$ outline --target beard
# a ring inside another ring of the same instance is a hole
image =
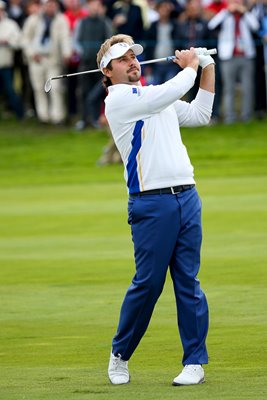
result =
[[[128,75],[129,82],[133,83],[134,82],[138,82],[140,79],[141,75],[141,71],[136,69],[137,70],[135,70],[131,72],[129,70]]]

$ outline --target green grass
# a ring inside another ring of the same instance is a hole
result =
[[[121,303],[134,271],[131,240],[126,218],[127,196],[124,183],[122,166],[98,167],[96,162],[107,140],[107,133],[94,131],[77,134],[70,129],[41,128],[34,122],[18,125],[13,120],[0,124],[0,398],[4,400],[84,400],[136,400],[182,399],[187,400],[238,400],[249,399],[262,400],[267,398],[267,298],[266,294],[267,268],[267,154],[266,121],[228,127],[222,126],[183,130],[183,137],[194,165],[199,191],[203,201],[203,219],[204,237],[200,278],[210,305],[210,329],[208,339],[210,363],[206,368],[206,384],[196,387],[171,387],[172,378],[180,371],[182,351],[177,331],[174,298],[170,276],[155,310],[149,329],[130,362],[131,384],[121,387],[114,387],[109,384],[106,372],[112,337],[115,332]]]

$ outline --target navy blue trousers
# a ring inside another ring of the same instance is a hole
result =
[[[0,77],[1,85],[4,89],[6,93],[8,100],[9,105],[16,114],[17,118],[22,119],[24,115],[23,107],[22,104],[21,100],[15,92],[13,85],[13,71],[11,67],[3,67],[5,68],[0,68]],[[1,87],[0,89],[0,94],[1,92]]]
[[[136,273],[128,290],[122,305],[117,333],[113,339],[112,346],[113,355],[120,354],[123,360],[129,360],[145,332],[147,328],[155,305],[163,289],[167,272],[169,267],[173,283],[177,307],[178,325],[184,353],[182,361],[183,365],[190,364],[208,364],[208,357],[205,343],[208,330],[208,307],[206,298],[200,287],[200,283],[197,277],[200,265],[200,253],[202,238],[201,213],[201,202],[196,189],[194,188],[175,195],[171,194],[136,196],[130,196],[128,206],[128,221],[131,227],[135,255]]]

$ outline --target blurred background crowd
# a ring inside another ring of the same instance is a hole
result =
[[[0,0],[0,118],[14,113],[19,121],[28,118],[36,118],[43,124],[71,124],[79,131],[89,127],[99,128],[104,121],[103,106],[106,93],[101,83],[101,73],[90,74],[53,81],[53,88],[49,94],[44,93],[44,84],[48,78],[65,73],[73,73],[97,68],[96,61],[96,54],[101,43],[113,34],[120,33],[131,35],[135,41],[142,44],[145,49],[142,59],[149,59],[166,57],[174,54],[175,49],[187,49],[191,47],[217,48],[216,65],[216,95],[212,123],[222,122],[229,125],[237,120],[246,122],[253,118],[266,118],[267,42],[267,0],[13,0]],[[146,65],[142,70],[143,80],[146,84],[159,84],[177,74],[177,66],[170,62]],[[194,98],[197,88],[196,84],[187,95],[187,100]]]

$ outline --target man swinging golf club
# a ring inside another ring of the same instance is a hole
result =
[[[179,330],[184,352],[182,362],[184,369],[173,381],[173,386],[199,384],[204,382],[204,371],[202,365],[209,362],[205,343],[208,330],[208,305],[197,276],[200,266],[200,252],[202,236],[201,221],[201,202],[196,189],[193,174],[193,168],[181,139],[180,126],[198,126],[208,124],[211,116],[214,96],[214,62],[211,56],[197,56],[193,47],[189,50],[176,51],[174,62],[183,69],[175,77],[161,85],[143,87],[140,83],[141,68],[136,57],[144,51],[141,45],[134,44],[131,37],[124,35],[115,35],[103,43],[97,55],[98,65],[104,75],[104,84],[108,89],[105,112],[113,136],[124,163],[126,181],[129,194],[128,211],[128,221],[131,227],[136,267],[136,272],[122,305],[118,329],[113,339],[108,372],[111,383],[116,385],[129,383],[130,379],[128,368],[128,362],[147,329],[154,307],[162,291],[168,267],[172,277],[177,308]],[[202,69],[199,91],[195,99],[190,103],[179,100],[194,84],[199,65]]]

